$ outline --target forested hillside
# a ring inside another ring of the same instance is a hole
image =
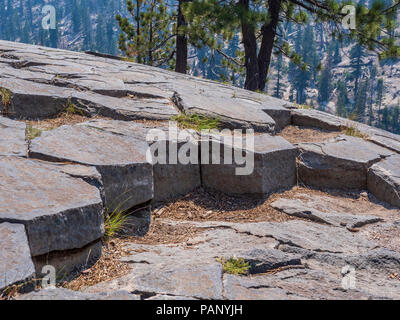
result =
[[[376,54],[352,42],[341,41],[331,36],[329,24],[317,22],[312,19],[306,23],[301,25],[287,21],[281,22],[277,28],[280,35],[279,41],[286,41],[292,45],[295,51],[310,68],[303,69],[284,56],[282,52],[277,50],[273,56],[265,90],[268,94],[345,117],[355,119],[400,134],[399,114],[400,96],[400,63],[394,59],[379,60]],[[116,20],[117,15],[128,17],[125,0],[61,0],[57,1],[35,0],[3,0],[4,5],[0,6],[0,39],[29,43],[80,51],[89,50],[112,54],[123,54],[118,48],[118,41],[121,31]],[[244,49],[239,34],[235,34],[228,42],[216,36],[215,41],[219,44],[218,49],[205,46],[201,47],[189,46],[189,73],[211,79],[232,83],[237,86],[244,86],[244,70],[233,69],[221,52],[228,56],[234,56]],[[47,3],[56,6],[57,29],[44,30],[41,26],[43,16],[42,9]],[[167,6],[170,12],[177,10],[176,1],[160,1]],[[360,1],[367,5],[367,1]]]

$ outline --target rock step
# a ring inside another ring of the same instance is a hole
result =
[[[99,190],[95,187],[78,178],[74,178],[49,164],[39,161],[15,157],[8,157],[0,156],[0,174],[1,178],[0,191],[0,223],[7,222],[23,224],[27,234],[31,255],[36,256],[48,253],[52,251],[80,248],[102,237],[104,232],[103,225],[103,208]]]
[[[4,289],[13,284],[23,282],[30,279],[34,276],[35,269],[32,261],[27,238],[23,224],[0,223],[0,292]]]
[[[298,167],[299,182],[309,186],[320,188],[357,189],[367,189],[367,173],[370,166],[384,158],[394,154],[394,152],[357,137],[342,135],[336,138],[327,140],[320,143],[301,143],[298,145],[300,152]]]

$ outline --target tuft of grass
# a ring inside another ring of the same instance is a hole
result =
[[[76,114],[83,116],[84,116],[84,112],[75,105],[69,100],[68,100],[66,105],[65,108],[65,113],[69,115]]]
[[[2,100],[2,104],[5,106],[9,106],[11,105],[12,93],[11,91],[5,88],[1,88],[0,86],[0,93]]]
[[[134,58],[132,57],[122,57],[122,59],[121,57],[122,61],[135,63],[136,62]]]
[[[296,108],[301,109],[314,109],[309,105],[303,104],[299,105],[301,104],[296,104],[296,103],[294,104]]]
[[[126,225],[128,216],[125,213],[125,211],[121,210],[119,205],[114,211],[110,213],[106,211],[104,224],[105,232],[104,234],[105,238],[110,238],[121,232],[124,226]]]
[[[250,270],[250,266],[248,262],[245,262],[243,258],[232,258],[232,257],[228,259],[222,258],[216,260],[221,263],[223,267],[223,271],[230,274],[237,275],[247,275],[249,268]]]
[[[343,133],[346,135],[356,137],[363,138],[363,139],[367,137],[366,135],[362,133],[356,128],[352,126],[350,126],[343,130]]]
[[[30,141],[37,137],[38,137],[42,134],[43,130],[36,128],[33,127],[29,125],[26,128],[26,140]]]
[[[176,121],[177,122],[179,127],[183,129],[193,129],[198,131],[205,130],[217,129],[220,125],[219,119],[217,118],[213,118],[197,114],[186,115],[185,113],[180,114],[182,115],[175,116],[171,118],[172,121]]]

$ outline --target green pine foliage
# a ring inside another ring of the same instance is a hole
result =
[[[152,0],[148,1],[140,0],[126,0],[127,9],[130,13],[132,19],[124,18],[118,14],[116,18],[122,32],[119,38],[119,49],[128,57],[134,58],[135,62],[155,66],[168,66],[172,68],[174,64],[174,52],[175,38],[171,36],[173,32],[172,28],[173,14],[167,10],[167,6],[164,0]]]

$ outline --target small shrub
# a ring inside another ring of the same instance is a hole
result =
[[[29,125],[26,128],[26,139],[29,141],[35,138],[40,136],[42,134],[43,130],[36,128],[33,127]]]
[[[221,263],[223,267],[223,271],[230,274],[237,275],[247,275],[249,268],[250,270],[250,266],[248,262],[245,262],[243,258],[229,258],[228,260],[224,258],[217,259],[217,261]]]
[[[11,91],[5,88],[0,88],[0,94],[2,98],[2,103],[4,106],[8,106],[11,105],[12,93]]]
[[[173,121],[177,121],[179,127],[185,129],[193,129],[198,131],[205,130],[217,129],[218,128],[220,124],[218,118],[217,119],[201,115],[195,114],[187,115],[183,113],[183,114],[176,116],[172,117],[171,120]]]

